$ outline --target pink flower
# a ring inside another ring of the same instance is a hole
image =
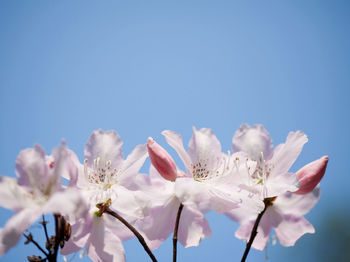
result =
[[[285,143],[278,145],[274,150],[271,138],[262,125],[256,125],[252,127],[244,123],[234,135],[232,147],[234,152],[238,152],[242,155],[246,154],[248,158],[242,157],[236,157],[237,161],[241,163],[246,161],[248,175],[238,177],[241,181],[241,187],[249,190],[253,192],[260,192],[262,199],[278,196],[288,191],[294,192],[298,190],[299,186],[298,177],[288,171],[299,155],[304,145],[308,140],[305,134],[300,131],[289,133]]]
[[[241,177],[241,187],[249,190],[253,192],[261,192],[261,198],[265,200],[266,210],[262,217],[257,231],[258,233],[253,243],[253,247],[260,250],[264,249],[267,243],[272,228],[274,228],[278,239],[281,244],[285,246],[292,246],[300,237],[306,233],[315,233],[313,226],[303,217],[319,200],[320,191],[319,187],[315,187],[322,177],[324,173],[325,167],[328,159],[324,158],[309,164],[300,170],[297,175],[288,172],[290,168],[300,153],[304,145],[307,141],[307,137],[300,131],[294,132],[290,132],[285,143],[280,145],[273,149],[272,141],[267,131],[260,125],[256,125],[252,127],[243,124],[233,137],[233,150],[238,151],[242,155],[246,154],[250,159],[243,160],[247,163],[247,178]],[[257,211],[244,207],[227,212],[226,215],[242,224],[236,232],[236,237],[248,241],[250,237],[253,226],[257,218]],[[292,194],[300,191],[306,194],[302,195]],[[297,191],[299,187],[299,178],[301,189]]]
[[[87,210],[87,206],[81,195],[76,189],[69,187],[65,189],[61,183],[61,175],[65,172],[68,174],[73,175],[66,170],[69,165],[69,161],[67,158],[67,150],[64,144],[54,150],[51,156],[46,156],[44,151],[38,144],[33,148],[22,150],[16,160],[16,173],[18,179],[2,176],[0,178],[0,205],[6,208],[16,211],[16,213],[6,224],[4,228],[0,230],[0,255],[2,255],[13,246],[17,243],[20,237],[30,225],[36,221],[42,214],[49,213],[56,213],[72,217],[79,217],[84,215]]]
[[[328,161],[328,156],[325,156],[308,164],[299,170],[296,174],[299,180],[300,187],[298,191],[293,192],[293,193],[298,194],[306,194],[310,192],[315,188],[322,178],[325,172]]]
[[[145,145],[140,145],[136,147],[125,161],[122,153],[122,142],[118,134],[114,131],[107,131],[97,130],[92,133],[85,147],[85,158],[83,166],[79,161],[75,154],[71,151],[70,156],[75,167],[71,169],[78,171],[78,177],[76,184],[88,201],[89,205],[89,211],[87,216],[72,223],[72,234],[71,239],[60,253],[67,254],[77,251],[84,246],[86,254],[94,261],[124,261],[125,259],[122,241],[134,236],[123,224],[106,214],[98,217],[98,209],[95,204],[110,202],[110,208],[117,212],[130,223],[144,216],[147,211],[147,200],[141,191],[131,190],[135,185],[135,179],[147,156],[147,150]]]

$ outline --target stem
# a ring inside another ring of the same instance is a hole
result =
[[[157,262],[157,260],[148,246],[146,242],[140,233],[130,224],[122,217],[118,214],[112,210],[107,206],[105,206],[99,210],[102,211],[114,217],[124,224],[128,229],[132,231],[135,236],[136,236],[140,243],[143,247],[153,262]]]
[[[181,203],[180,205],[177,213],[175,225],[173,237],[173,262],[176,262],[177,258],[177,238],[179,225],[181,213],[183,209],[184,205]]]
[[[47,258],[48,256],[48,255],[43,249],[32,237],[30,237],[27,235],[23,233],[23,234],[29,242],[32,242]]]
[[[52,256],[51,255],[49,261],[56,262],[57,260],[57,256],[59,244],[60,238],[59,220],[59,216],[60,215],[54,214],[55,224],[55,241],[54,252]]]
[[[258,215],[252,230],[249,241],[247,243],[245,251],[242,257],[241,262],[245,262],[246,259],[251,247],[254,240],[258,232],[257,231],[258,226],[262,217],[266,210],[269,205],[266,203],[265,202],[265,206],[263,211]]]
[[[48,235],[46,223],[48,222],[45,221],[45,217],[46,216],[42,215],[42,219],[43,219],[42,223],[44,230],[47,242],[48,240],[49,242],[49,236]]]

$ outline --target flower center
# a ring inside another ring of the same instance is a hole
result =
[[[102,189],[107,190],[113,185],[118,182],[117,181],[117,175],[118,173],[116,168],[112,169],[110,160],[108,160],[104,163],[101,163],[99,156],[98,158],[94,159],[93,167],[89,168],[87,159],[84,160],[84,172],[87,179],[90,184],[103,186],[102,187]]]
[[[211,169],[209,166],[208,159],[201,159],[194,164],[191,165],[192,169],[192,171],[193,179],[199,182],[210,180],[214,178],[223,176],[226,171],[230,169],[229,165],[230,155],[230,151],[228,155],[229,156],[217,157],[217,159]]]

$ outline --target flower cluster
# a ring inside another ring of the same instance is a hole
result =
[[[17,179],[0,175],[0,206],[16,211],[0,231],[0,255],[2,255],[17,243],[23,234],[29,242],[35,243],[46,257],[28,257],[29,261],[56,261],[58,249],[64,255],[81,251],[95,261],[126,261],[122,242],[132,237],[136,236],[152,260],[157,261],[152,252],[173,233],[173,261],[176,261],[176,248],[177,240],[185,247],[197,246],[203,238],[211,237],[211,229],[204,215],[211,210],[227,216],[240,224],[235,236],[248,242],[242,260],[244,261],[251,247],[261,250],[265,248],[273,227],[280,243],[285,246],[293,246],[298,239],[306,233],[314,233],[315,229],[303,216],[316,204],[320,196],[319,183],[324,174],[329,158],[325,156],[305,166],[295,173],[289,171],[308,139],[302,131],[290,132],[285,142],[274,148],[270,136],[262,125],[249,126],[245,124],[240,127],[233,136],[232,152],[222,153],[221,144],[211,129],[204,128],[199,130],[193,128],[193,135],[186,150],[180,135],[170,130],[163,131],[166,142],[176,151],[186,170],[180,170],[168,152],[150,137],[145,145],[137,145],[125,160],[122,151],[122,141],[115,131],[94,131],[86,143],[84,154],[84,159],[81,164],[76,154],[63,143],[48,156],[40,146],[21,151],[16,161],[16,171]],[[54,213],[56,235],[48,238],[45,221],[43,221],[47,239],[46,250],[40,247],[31,234],[26,234],[28,227],[43,215],[49,213]],[[152,164],[147,175],[138,173],[148,156]]]

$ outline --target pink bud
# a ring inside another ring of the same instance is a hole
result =
[[[328,156],[323,156],[323,157],[308,164],[301,168],[296,174],[297,175],[299,180],[300,186],[299,190],[292,193],[299,194],[306,194],[310,192],[315,188],[322,178],[325,172],[328,161]]]
[[[177,176],[177,169],[176,165],[174,161],[167,151],[163,148],[150,137],[148,139],[147,146],[150,159],[152,164],[160,174],[161,176],[167,180],[174,181],[176,181],[175,180]]]

